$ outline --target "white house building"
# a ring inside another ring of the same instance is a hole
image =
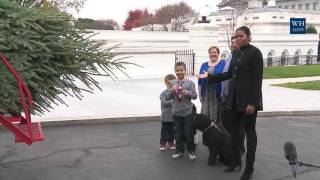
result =
[[[306,18],[306,24],[314,26],[320,33],[320,11],[313,10],[318,8],[317,1],[307,1],[312,4],[312,8],[304,8],[300,10],[295,8],[290,9],[278,8],[283,6],[287,7],[297,1],[288,0],[284,1],[266,0],[223,0],[220,4],[221,10],[209,14],[210,23],[200,23],[190,27],[190,39],[189,43],[191,48],[195,50],[196,54],[196,61],[199,66],[207,56],[207,48],[211,45],[216,45],[220,47],[222,51],[221,57],[225,58],[230,52],[228,45],[228,40],[236,28],[243,25],[250,27],[252,32],[252,44],[256,46],[262,51],[265,61],[265,65],[291,65],[305,63],[309,63],[314,60],[312,56],[317,54],[318,50],[319,38],[319,34],[302,34],[300,35],[290,34],[290,18]],[[304,55],[307,57],[300,57]],[[280,62],[273,62],[276,60]]]
[[[317,0],[271,0],[273,1],[267,0],[262,0],[262,3],[256,2],[258,1],[246,0],[222,0],[220,4],[218,6],[221,8],[228,6],[238,9],[244,9],[253,4],[257,4],[262,7],[267,6],[274,6],[285,9],[289,9],[306,10],[320,10],[320,2]]]
[[[306,10],[320,10],[320,2],[317,0],[277,0],[276,6],[280,8],[289,9]]]
[[[307,24],[312,24],[320,33],[320,12],[312,10],[291,8],[284,9],[278,7],[287,2],[288,8],[290,3],[297,2],[292,0],[283,1],[267,0],[222,0],[226,3],[236,2],[238,7],[244,6],[244,8],[224,7],[208,16],[210,23],[199,23],[190,25],[189,32],[166,32],[144,31],[94,31],[99,34],[93,38],[97,40],[108,41],[107,47],[120,44],[119,49],[113,49],[114,52],[120,54],[120,57],[129,57],[128,61],[141,65],[145,68],[130,66],[127,70],[128,74],[133,78],[160,77],[173,72],[173,68],[175,61],[175,50],[181,50],[192,49],[195,53],[195,72],[198,72],[200,66],[203,62],[208,61],[208,47],[214,45],[220,47],[221,53],[221,58],[225,58],[231,53],[228,44],[228,40],[231,36],[227,32],[233,32],[235,28],[242,25],[246,25],[250,27],[252,31],[252,44],[256,46],[261,50],[266,66],[285,65],[291,65],[313,63],[318,63],[317,59],[313,56],[318,54],[319,34],[301,34],[297,35],[289,33],[290,27],[289,21],[291,17],[302,18],[306,18]],[[232,29],[226,29],[226,24],[232,24],[233,20],[236,27]]]

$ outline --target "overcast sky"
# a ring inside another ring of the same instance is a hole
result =
[[[160,7],[167,4],[171,4],[183,1],[190,5],[198,13],[200,9],[206,5],[209,5],[213,11],[217,9],[216,5],[222,1],[220,0],[88,0],[78,14],[75,14],[76,17],[88,18],[97,19],[106,19],[108,18],[116,20],[121,26],[126,18],[129,10],[138,9],[142,9],[147,8],[151,12]]]

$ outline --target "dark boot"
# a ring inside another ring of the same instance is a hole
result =
[[[224,168],[224,172],[237,172],[241,171],[241,161],[237,163],[233,163],[233,161],[230,166],[228,166],[225,170]]]
[[[234,139],[232,139],[231,158],[231,162],[229,167],[224,170],[226,172],[230,172],[241,171],[241,163],[240,146],[240,142],[238,138],[238,136],[236,136],[233,134],[230,136]]]
[[[241,171],[241,163],[242,165],[241,161],[240,152],[238,151],[233,151],[231,159],[231,162],[230,166],[225,169],[224,172],[232,172]]]

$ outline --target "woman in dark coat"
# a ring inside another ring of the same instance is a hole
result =
[[[240,126],[242,122],[245,131],[247,142],[246,167],[240,179],[241,180],[249,180],[253,173],[256,149],[257,145],[256,122],[257,111],[262,110],[262,90],[263,62],[263,58],[259,49],[250,44],[251,36],[250,28],[243,26],[236,30],[235,35],[240,48],[235,51],[228,72],[214,75],[206,74],[199,77],[202,78],[208,78],[208,84],[230,79],[228,96],[226,102],[226,107],[230,109],[230,115],[232,127],[231,128],[232,154],[232,163],[224,172],[231,172],[241,169],[240,141]]]

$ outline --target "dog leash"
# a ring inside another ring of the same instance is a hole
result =
[[[218,133],[222,133],[222,132],[218,126],[216,125],[214,121],[212,121],[210,125],[206,128],[203,130],[203,134],[204,133],[209,129],[212,127],[214,127],[220,132]]]

